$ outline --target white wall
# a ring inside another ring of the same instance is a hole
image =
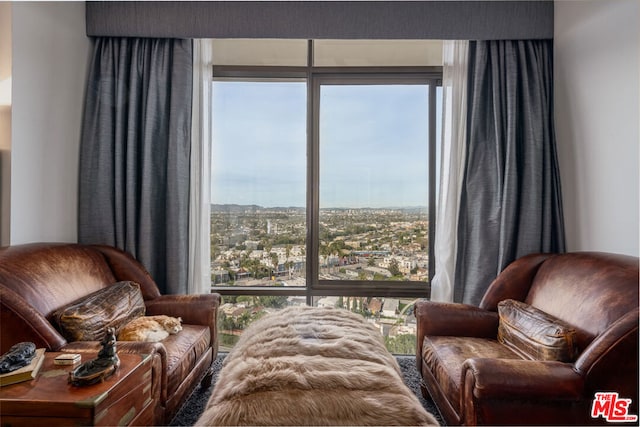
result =
[[[564,209],[568,250],[593,250],[638,255],[639,239],[639,157],[640,131],[640,2],[636,0],[555,0],[555,77],[555,118],[564,202]]]
[[[10,232],[10,161],[11,127],[11,44],[12,39],[11,34],[11,13],[12,7],[11,3],[0,1],[0,246],[8,245]]]
[[[79,144],[85,80],[91,41],[85,35],[85,2],[14,2],[12,6],[12,96],[11,185],[10,242],[16,244],[37,241],[77,241],[77,209]]]

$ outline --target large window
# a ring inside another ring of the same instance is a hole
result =
[[[255,318],[287,305],[306,304],[342,307],[361,313],[379,326],[391,352],[412,353],[410,342],[415,340],[415,320],[412,316],[412,302],[417,298],[428,298],[433,268],[431,249],[433,243],[440,92],[439,83],[441,68],[422,64],[361,66],[371,60],[360,50],[355,63],[330,57],[331,47],[342,46],[338,41],[319,45],[322,58],[313,55],[313,43],[297,44],[287,40],[287,54],[252,65],[245,59],[227,59],[231,65],[214,66],[211,196],[211,247],[212,287],[225,298],[221,313],[222,350],[233,343],[242,329]],[[297,49],[307,55],[306,67],[290,57]],[[281,52],[263,45],[259,52]],[[396,52],[387,44],[382,44],[386,52]],[[238,49],[229,49],[229,55],[237,55]],[[349,52],[348,45],[335,51]],[[375,42],[366,46],[375,52]],[[407,52],[396,61],[406,61]],[[336,63],[351,65],[337,68]]]
[[[212,280],[215,285],[238,286],[262,286],[287,285],[305,287],[306,241],[306,82],[215,81],[213,85],[213,137],[211,167],[211,227]]]
[[[427,282],[429,275],[429,217],[428,213],[429,179],[429,107],[429,84],[406,84],[405,79],[399,77],[392,79],[399,83],[357,84],[358,78],[345,79],[346,84],[336,81],[331,84],[320,81],[319,120],[319,179],[317,191],[319,195],[319,208],[318,219],[319,279],[325,281],[405,281]]]

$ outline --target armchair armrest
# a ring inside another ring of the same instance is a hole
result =
[[[415,313],[418,324],[417,329],[418,336],[432,335],[445,336],[460,336],[494,338],[496,337],[498,325],[498,313],[489,311],[471,305],[455,303],[446,303],[427,301],[421,301],[416,303],[415,308]]]
[[[639,374],[638,360],[639,356],[639,311],[637,307],[621,317],[613,323],[586,347],[575,363],[575,370],[586,377],[586,388],[589,393],[606,390],[619,392],[621,396],[638,396],[638,383],[637,379]]]
[[[415,315],[417,322],[416,360],[418,372],[422,370],[422,349],[424,337],[428,335],[445,336],[461,336],[491,338],[497,337],[498,321],[498,313],[485,310],[471,305],[455,303],[447,303],[428,301],[420,301],[415,304]]]
[[[210,294],[178,295],[162,295],[146,302],[146,315],[159,315],[163,314],[175,317],[181,317],[183,322],[188,324],[208,326],[210,328],[211,340],[211,346],[216,345],[217,335],[217,312],[220,302],[220,295],[215,293]]]
[[[584,386],[584,378],[574,370],[572,364],[553,361],[541,361],[518,359],[506,359],[476,358],[465,360],[462,369],[462,383],[461,388],[465,393],[478,399],[551,399],[576,400],[581,397]]]
[[[182,317],[184,323],[208,326],[215,323],[215,318],[220,301],[220,295],[213,292],[213,294],[181,295],[163,295],[146,302],[147,315],[158,315],[163,314],[176,317]]]
[[[43,347],[55,351],[68,342],[65,339],[42,314],[25,301],[22,297],[12,290],[4,287],[0,287],[0,324],[2,324],[0,339],[0,354],[8,351],[12,345],[22,341],[31,341],[35,343],[37,347]]]
[[[512,425],[521,424],[524,419],[529,424],[547,423],[551,420],[558,424],[579,424],[568,407],[582,407],[578,412],[586,413],[584,395],[584,378],[574,370],[571,364],[553,361],[539,361],[516,359],[500,359],[478,358],[465,360],[462,368],[461,399],[461,412],[465,425],[488,424],[501,424]]]

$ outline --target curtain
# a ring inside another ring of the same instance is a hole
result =
[[[467,107],[466,103],[468,71],[468,41],[452,41],[443,41],[443,95],[442,136],[440,158],[440,172],[434,248],[435,264],[435,272],[432,282],[430,299],[434,301],[449,302],[453,301],[453,292],[457,243],[456,239],[458,222],[459,201],[463,176],[466,145],[466,125]]]
[[[533,252],[563,252],[565,248],[561,193],[553,121],[553,99],[552,40],[527,40],[523,41],[479,41],[470,43],[466,166],[461,194],[454,294],[454,301],[478,305],[489,284],[506,265],[517,258]]]
[[[96,38],[94,42],[93,54],[89,68],[80,148],[78,241],[87,244],[108,244],[129,252],[145,266],[163,293],[185,293],[187,289],[190,148],[192,80],[192,42],[188,40],[117,38]]]
[[[210,293],[211,280],[210,255],[210,165],[211,117],[211,96],[212,44],[210,40],[196,39],[193,42],[193,72],[194,80],[193,84],[191,172],[189,238],[188,287],[188,294]]]

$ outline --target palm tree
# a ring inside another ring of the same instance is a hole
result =
[[[322,258],[324,258],[325,262],[325,266],[327,264],[328,260],[328,256],[330,252],[329,248],[327,245],[323,244],[321,244],[319,248],[319,253]]]
[[[285,263],[285,268],[288,272],[288,276],[290,280],[292,277],[292,269],[294,264],[293,261],[291,261],[287,260]]]
[[[270,255],[273,267],[274,267],[273,272],[273,277],[275,278],[279,261],[278,256],[276,253],[271,252]]]

